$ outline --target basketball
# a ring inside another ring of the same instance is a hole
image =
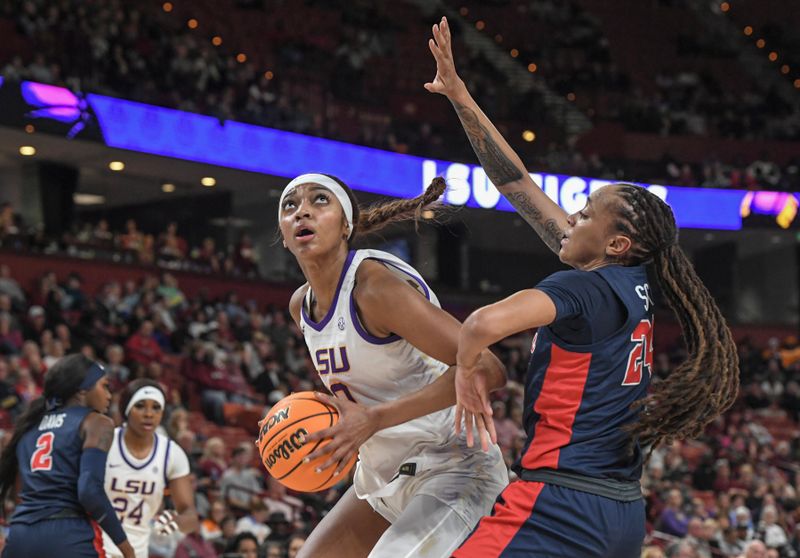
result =
[[[259,423],[259,436],[256,443],[262,462],[268,473],[288,488],[302,492],[315,492],[327,489],[347,476],[356,459],[355,454],[338,475],[335,474],[336,464],[318,473],[314,470],[323,464],[329,456],[323,456],[307,463],[303,463],[304,458],[318,448],[327,444],[329,440],[318,441],[308,445],[303,441],[308,435],[330,427],[337,423],[339,414],[335,408],[317,399],[312,392],[297,392],[280,400]]]

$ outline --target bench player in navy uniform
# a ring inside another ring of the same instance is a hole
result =
[[[434,28],[429,45],[437,64],[437,76],[425,88],[448,96],[488,177],[554,252],[574,270],[555,273],[532,288],[474,312],[463,325],[459,337],[456,378],[458,409],[468,424],[483,412],[476,394],[486,391],[472,379],[474,362],[483,349],[510,335],[538,327],[526,380],[524,421],[528,439],[515,469],[521,479],[511,484],[498,498],[491,515],[482,519],[477,528],[454,554],[456,558],[581,557],[638,558],[644,533],[645,511],[639,483],[643,458],[641,448],[696,435],[735,400],[738,386],[738,365],[735,345],[719,309],[677,243],[677,229],[670,206],[644,188],[629,184],[610,184],[591,193],[583,210],[569,216],[532,181],[522,162],[475,103],[454,68],[448,23],[444,18]],[[651,265],[660,289],[681,323],[689,358],[648,392],[652,363],[653,294],[645,266]]]
[[[33,401],[18,421],[12,438],[0,457],[0,502],[4,500],[16,483],[18,472],[21,479],[18,504],[10,520],[10,533],[1,558],[23,558],[57,556],[61,558],[93,558],[104,557],[100,527],[108,533],[125,558],[134,558],[134,552],[105,493],[104,482],[106,456],[113,438],[114,424],[110,418],[101,414],[107,410],[111,397],[105,372],[101,366],[81,354],[63,357],[46,373],[43,397]]]

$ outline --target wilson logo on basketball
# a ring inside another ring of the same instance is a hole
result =
[[[296,431],[274,447],[270,453],[266,457],[264,461],[267,468],[271,470],[274,465],[280,460],[285,460],[290,458],[291,454],[301,448],[304,444],[304,438],[309,435],[307,429],[300,427]]]
[[[260,431],[259,436],[262,437],[272,428],[284,420],[289,418],[290,409],[291,407],[287,406],[286,408],[278,410],[274,415],[269,416],[266,420],[262,425]]]

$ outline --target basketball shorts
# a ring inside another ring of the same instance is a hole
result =
[[[45,520],[30,524],[15,523],[11,525],[5,548],[2,554],[2,558],[30,558],[34,557],[83,558],[103,558],[105,555],[103,551],[102,532],[97,524],[87,519],[75,518]]]
[[[521,481],[512,482],[498,497],[490,516],[483,518],[465,542],[452,554],[453,558],[528,558],[534,556],[538,558],[639,558],[645,533],[645,504],[643,499],[632,502],[623,502],[588,493],[550,484]]]
[[[502,460],[489,458],[480,451],[465,456],[461,462],[451,464],[446,468],[438,468],[414,474],[401,474],[392,482],[401,484],[391,496],[366,498],[371,506],[392,524],[379,540],[368,558],[447,558],[467,536],[483,516],[489,513],[497,496],[508,483],[508,471]]]

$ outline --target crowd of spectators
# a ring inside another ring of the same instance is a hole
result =
[[[753,89],[739,94],[722,86],[712,75],[687,71],[674,74],[659,73],[654,80],[656,89],[650,96],[637,87],[622,98],[622,103],[610,116],[622,122],[628,130],[670,136],[687,135],[720,137],[738,139],[771,139],[793,141],[800,139],[800,111],[797,106],[788,105],[774,89],[762,92]]]
[[[252,431],[230,425],[246,412],[252,421],[289,392],[322,388],[300,332],[283,308],[260,308],[253,301],[240,301],[234,291],[217,300],[184,294],[175,275],[168,272],[136,282],[109,282],[96,293],[85,292],[79,272],[60,277],[48,272],[34,285],[19,285],[8,265],[0,264],[0,426],[8,435],[13,420],[31,399],[40,396],[44,372],[62,355],[77,351],[106,362],[114,394],[111,413],[119,421],[118,394],[130,380],[145,377],[161,382],[169,396],[164,428],[188,452],[197,489],[196,503],[203,522],[200,534],[183,539],[153,538],[153,556],[186,556],[187,546],[200,557],[254,543],[268,556],[283,557],[291,545],[297,546],[347,487],[342,485],[321,494],[292,494],[262,472],[253,453]],[[742,394],[734,409],[711,425],[702,438],[659,449],[650,458],[642,478],[648,505],[648,556],[677,556],[688,558],[751,556],[745,548],[766,545],[763,556],[794,557],[800,548],[800,440],[796,431],[800,407],[800,343],[791,338],[758,348],[746,339],[740,341]],[[521,453],[526,438],[522,427],[523,387],[532,336],[519,334],[494,347],[508,369],[509,385],[494,395],[493,407],[499,445],[509,466]],[[657,352],[653,373],[654,382],[664,378],[684,354],[678,346]]]
[[[215,45],[208,31],[196,31],[186,26],[186,21],[155,8],[127,2],[18,0],[7,4],[2,16],[12,19],[20,32],[30,41],[34,55],[27,57],[20,53],[0,62],[0,74],[7,79],[25,79],[65,85],[76,90],[93,91],[149,103],[313,135],[324,136],[401,152],[411,151],[436,156],[465,156],[469,146],[448,146],[436,126],[419,118],[415,102],[403,103],[399,113],[390,113],[392,89],[382,80],[371,79],[370,68],[386,66],[386,60],[394,60],[398,69],[407,64],[398,57],[397,36],[408,22],[398,22],[381,3],[359,2],[316,3],[308,0],[295,8],[328,20],[333,9],[341,25],[327,28],[326,35],[303,33],[275,17],[268,20],[270,34],[283,40],[250,46],[261,50],[242,62],[241,53],[226,42]],[[479,98],[503,96],[503,82],[479,53],[464,58],[461,66]],[[417,95],[424,95],[421,78],[413,87]],[[424,53],[425,39],[420,41],[420,51]],[[255,25],[246,19],[241,24]]]
[[[224,405],[233,402],[261,417],[266,407],[290,392],[315,388],[315,372],[296,327],[286,320],[285,309],[258,309],[254,304],[241,302],[233,291],[220,300],[206,300],[201,296],[190,299],[183,293],[174,275],[164,272],[160,279],[152,276],[138,284],[109,282],[96,293],[86,292],[78,272],[59,279],[53,272],[43,275],[35,285],[20,286],[8,265],[0,263],[0,427],[6,440],[15,419],[31,400],[41,395],[45,371],[64,354],[79,351],[106,364],[113,396],[111,414],[120,422],[119,395],[126,384],[136,378],[149,378],[160,382],[169,396],[163,427],[188,453],[197,490],[196,503],[202,519],[202,533],[182,539],[153,537],[152,556],[216,556],[221,552],[246,548],[253,536],[266,557],[294,556],[309,529],[340,495],[338,491],[298,498],[257,470],[251,432],[225,425]]]
[[[86,259],[102,259],[157,267],[175,271],[179,270],[239,277],[255,278],[259,276],[258,255],[252,238],[246,233],[241,234],[238,241],[224,250],[219,248],[213,236],[205,236],[198,246],[189,246],[188,241],[179,234],[177,222],[170,222],[163,231],[155,234],[141,230],[134,218],[125,220],[124,230],[114,231],[106,218],[101,218],[96,223],[86,222],[76,222],[68,231],[56,238],[45,234],[40,226],[27,226],[10,202],[4,202],[0,207],[0,248],[5,248],[51,254],[61,253]]]
[[[408,7],[404,12],[383,3],[355,2],[318,3],[308,0],[293,8],[310,19],[338,18],[339,24],[321,35],[318,31],[304,33],[281,20],[288,14],[283,3],[264,5],[230,18],[231,23],[254,26],[261,19],[247,16],[267,9],[275,12],[267,32],[274,40],[249,45],[257,50],[242,61],[239,50],[227,41],[214,45],[207,30],[188,28],[183,18],[154,6],[140,6],[129,2],[14,0],[2,12],[31,43],[33,55],[18,54],[0,62],[0,73],[8,79],[32,79],[216,116],[397,151],[456,160],[474,159],[467,142],[447,139],[463,137],[454,120],[431,114],[421,83],[430,78],[430,63],[420,72],[422,49],[411,60],[406,43],[412,37],[424,46],[428,17]],[[532,1],[511,3],[465,3],[472,6],[463,22],[470,24],[486,10],[488,25],[507,22],[495,37],[499,47],[514,43],[521,64],[535,59],[538,73],[550,89],[573,99],[591,118],[623,122],[628,130],[671,136],[688,135],[795,140],[800,136],[800,110],[787,104],[773,91],[732,91],[720,85],[711,74],[692,71],[658,74],[646,93],[613,60],[601,22],[577,2]],[[503,73],[482,53],[465,47],[457,31],[456,47],[460,71],[480,104],[491,108],[492,116],[517,149],[530,154],[530,146],[519,139],[519,116],[558,146],[558,159],[580,167],[580,157],[588,164],[596,155],[577,155],[564,144],[565,137],[535,91],[522,97],[512,94]],[[761,190],[774,185],[756,173],[746,174],[754,161],[725,161],[696,168],[681,164],[678,178],[692,186],[739,187],[754,181]],[[605,162],[614,175],[634,176],[630,164]],[[551,156],[536,168],[548,172],[565,172],[565,166],[549,166]],[[720,172],[729,165],[738,172]],[[784,180],[778,187],[797,183]],[[389,87],[390,74],[398,76]],[[652,177],[635,175],[641,181]],[[592,99],[589,107],[581,100]]]

